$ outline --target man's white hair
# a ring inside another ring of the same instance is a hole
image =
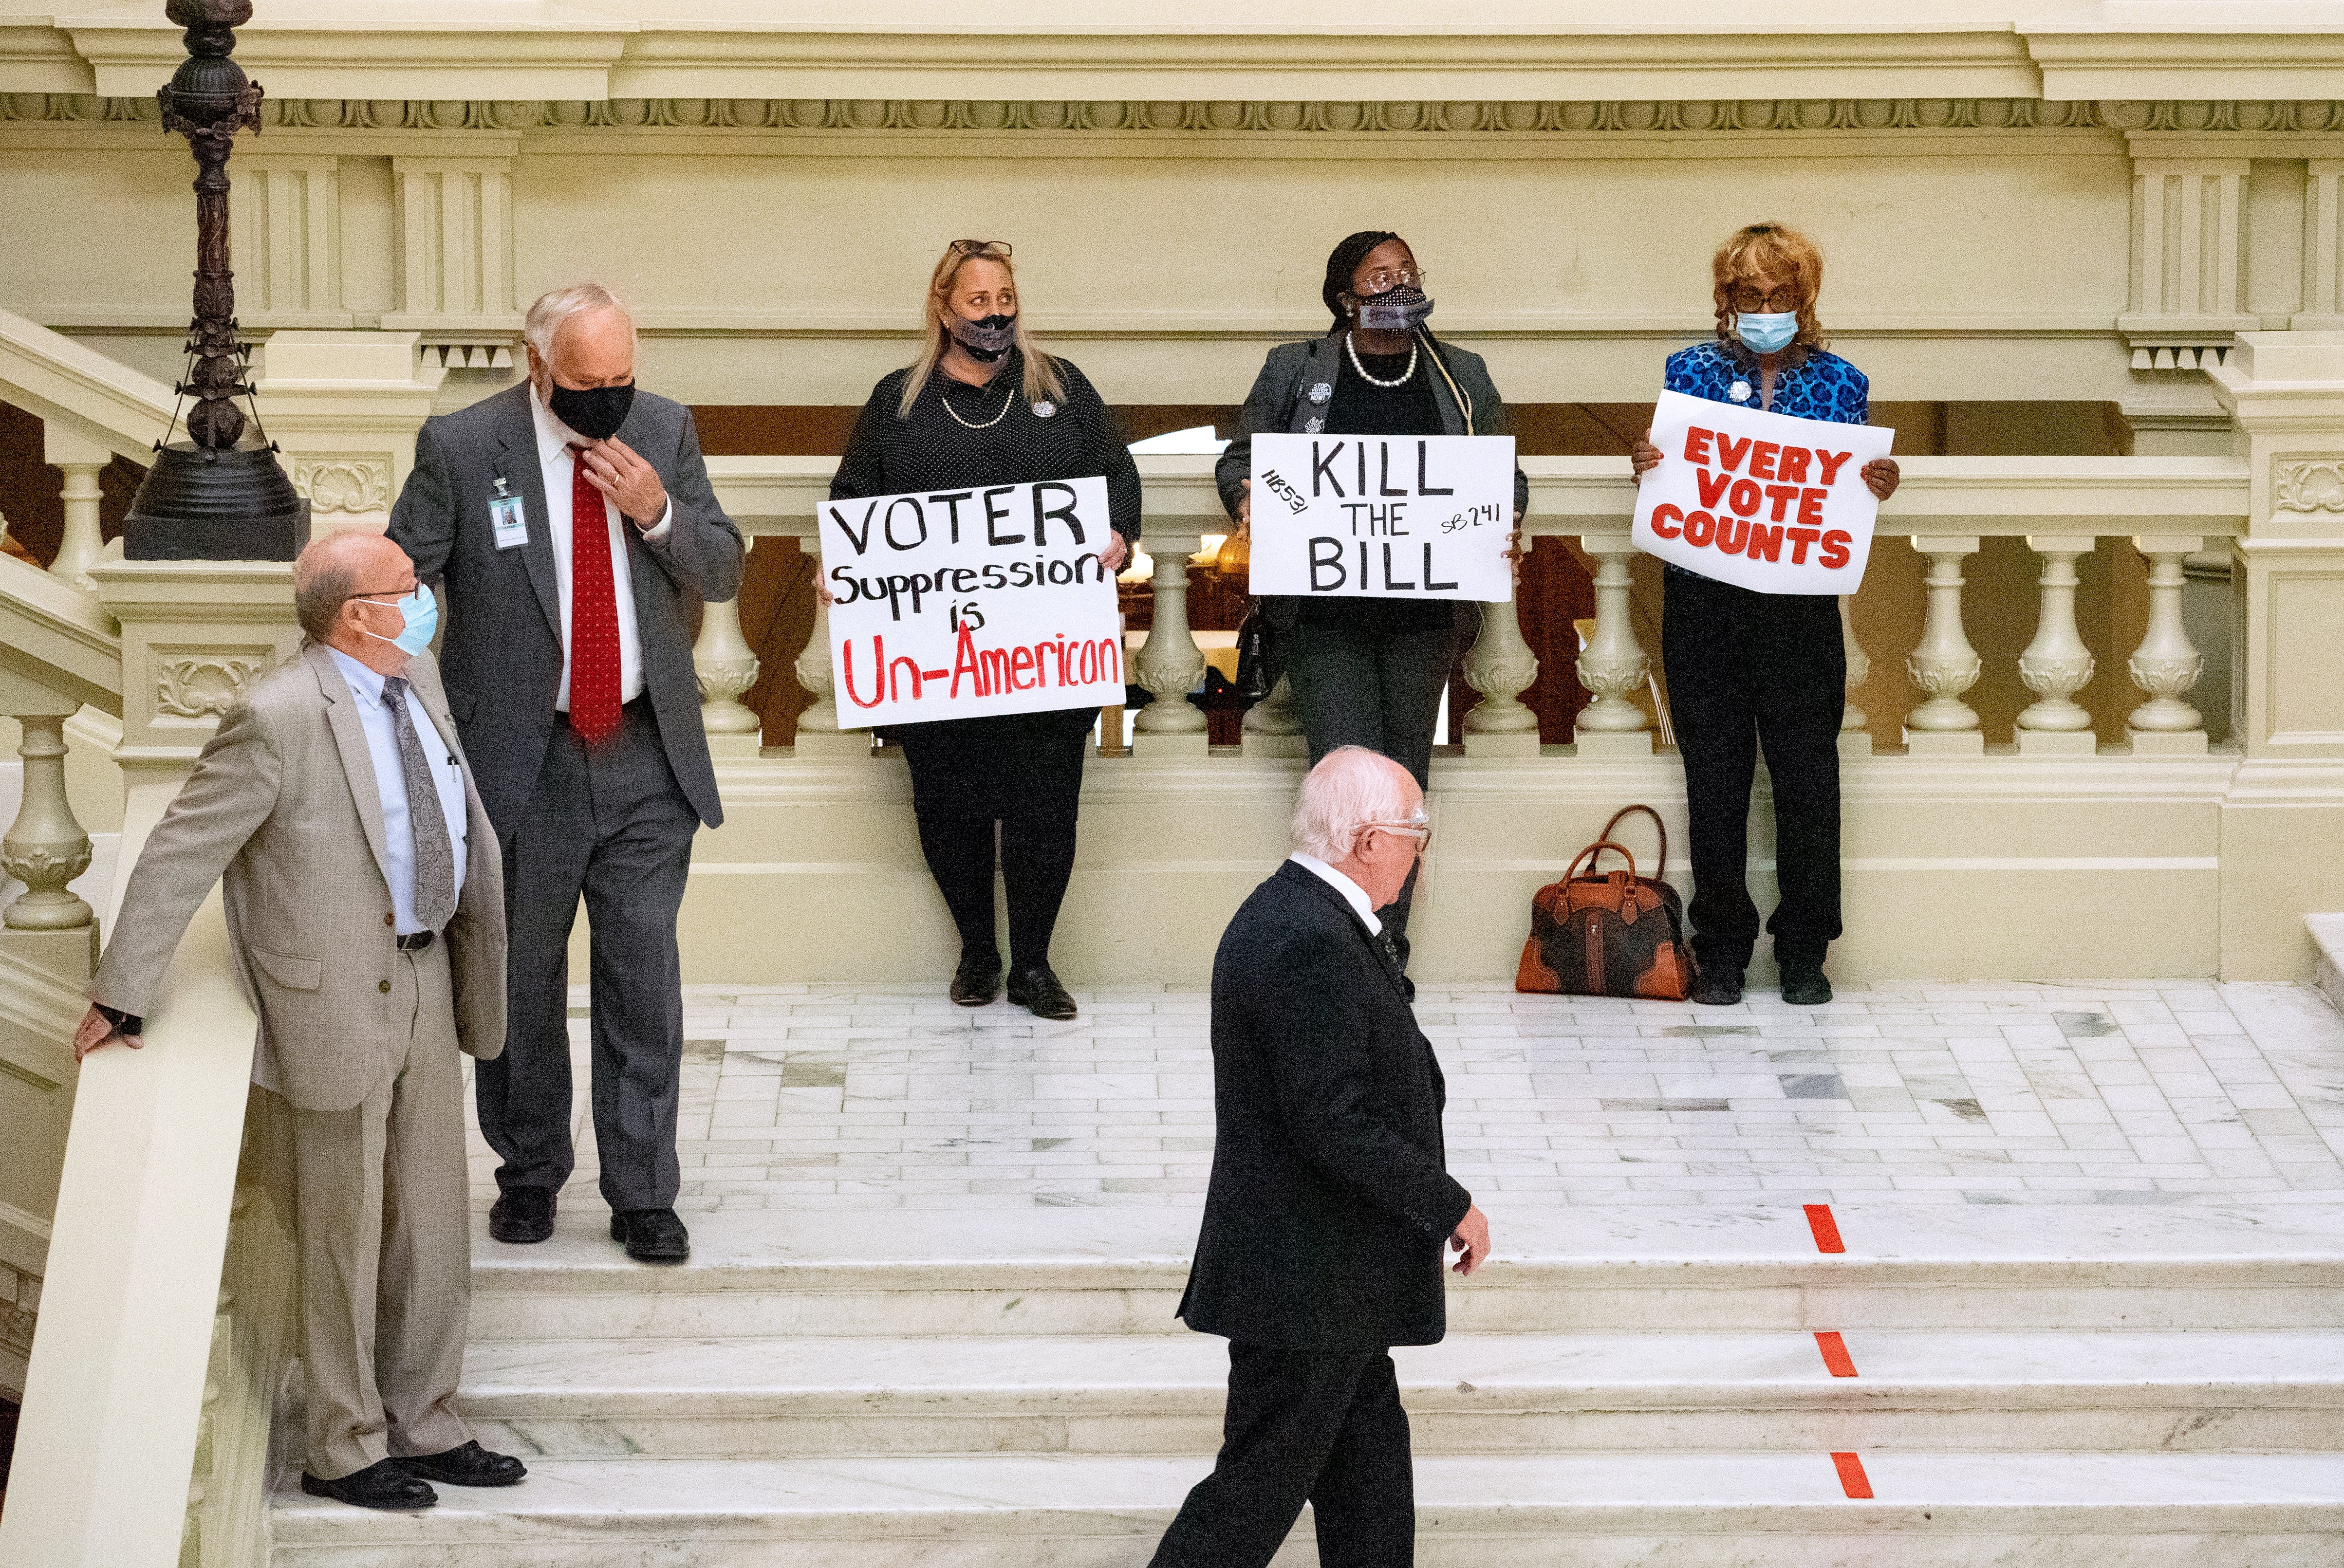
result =
[[[1290,836],[1293,849],[1333,864],[1350,857],[1363,830],[1370,825],[1401,822],[1409,816],[1409,795],[1413,780],[1401,765],[1365,747],[1345,746],[1329,752],[1306,777],[1292,821]]]
[[[631,313],[621,299],[601,285],[583,281],[549,292],[531,305],[525,320],[525,339],[543,361],[551,362],[553,343],[562,324],[576,317],[607,310],[615,311],[627,319],[631,336],[635,329]]]

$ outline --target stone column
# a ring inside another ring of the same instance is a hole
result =
[[[798,716],[792,755],[798,759],[872,759],[874,754],[870,730],[843,729],[836,694],[828,607],[816,594],[813,623],[807,642],[793,668],[797,680],[814,700]],[[803,518],[799,545],[811,558],[816,555],[815,518],[810,515]]]
[[[5,926],[11,930],[61,930],[88,928],[92,923],[91,906],[67,888],[89,868],[92,843],[76,817],[66,795],[65,763],[67,749],[62,729],[70,713],[15,712],[22,727],[23,791],[17,817],[0,842],[0,865],[26,888],[5,910]]]
[[[737,598],[703,604],[702,625],[693,648],[693,663],[702,700],[702,720],[713,757],[753,759],[759,755],[761,722],[758,715],[737,700],[757,680],[760,663],[742,631]]]
[[[1838,750],[1843,757],[1869,757],[1874,750],[1866,713],[1853,701],[1853,693],[1864,684],[1870,673],[1870,658],[1855,636],[1852,622],[1852,596],[1841,596],[1838,602],[1845,665],[1844,688],[1850,698],[1844,704],[1838,739]]]
[[[1980,661],[1966,637],[1962,618],[1962,558],[1978,550],[1978,538],[1914,538],[1914,548],[1929,557],[1930,568],[1925,579],[1928,604],[1922,640],[1906,660],[1908,676],[1929,698],[1907,716],[1904,739],[1914,754],[1982,755],[1984,747],[1978,714],[1960,699],[1980,678]]]
[[[2096,662],[2077,632],[2075,616],[2077,557],[2091,553],[2096,541],[2090,536],[2028,538],[2029,546],[2043,557],[2037,632],[2018,660],[2022,681],[2038,699],[2016,717],[2017,745],[2022,755],[2093,754],[2097,745],[2091,715],[2072,696],[2091,679]]]
[[[1148,528],[1143,543],[1155,562],[1152,628],[1133,665],[1133,679],[1155,696],[1136,718],[1132,750],[1136,757],[1202,757],[1207,752],[1207,721],[1204,713],[1186,699],[1204,674],[1205,660],[1191,634],[1187,610],[1187,568],[1191,554],[1200,546],[1201,533],[1181,530],[1177,523],[1173,528]]]
[[[1282,672],[1267,698],[1246,713],[1243,729],[1245,749],[1249,754],[1270,757],[1303,757],[1308,752],[1300,719],[1294,709],[1289,678]]]
[[[1581,536],[1582,548],[1598,562],[1594,580],[1595,631],[1575,664],[1575,674],[1593,698],[1574,719],[1575,752],[1581,757],[1649,757],[1652,748],[1651,720],[1635,699],[1644,692],[1649,679],[1649,660],[1635,637],[1631,608],[1632,546],[1622,535]]]
[[[87,572],[101,558],[103,548],[100,514],[102,495],[99,475],[115,456],[110,448],[71,433],[54,419],[46,422],[44,434],[45,461],[63,470],[63,528],[56,554],[49,568],[53,575],[86,591],[94,587]]]
[[[2150,697],[2132,712],[2127,724],[2136,753],[2202,754],[2207,749],[2207,738],[2198,710],[2181,699],[2198,682],[2203,659],[2186,634],[2182,612],[2185,557],[2198,550],[2204,542],[2199,537],[2139,537],[2134,543],[2149,560],[2147,623],[2141,644],[2127,662],[2134,683]]]
[[[1477,757],[1537,757],[1540,740],[1537,714],[1519,699],[1519,694],[1535,681],[1539,665],[1521,633],[1516,602],[1480,603],[1479,633],[1466,660],[1468,680],[1484,697],[1462,719],[1460,729],[1467,755]]]

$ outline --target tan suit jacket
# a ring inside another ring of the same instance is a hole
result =
[[[354,697],[327,648],[313,645],[258,681],[223,719],[187,781],[142,849],[89,994],[96,1002],[144,1015],[186,927],[215,881],[220,881],[239,980],[259,1017],[253,1079],[304,1111],[342,1111],[360,1104],[406,1055],[412,1020],[393,1018],[392,967],[397,960],[379,789]],[[501,854],[459,740],[434,662],[428,654],[413,658],[406,677],[462,771],[468,810],[467,876],[447,930],[457,1040],[467,1054],[490,1059],[504,1047],[506,1003]]]

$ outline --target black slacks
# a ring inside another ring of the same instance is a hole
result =
[[[557,722],[529,809],[502,843],[508,931],[508,1033],[504,1054],[476,1066],[476,1102],[482,1135],[503,1161],[497,1177],[500,1189],[561,1187],[573,1170],[568,945],[582,894],[591,925],[591,1109],[602,1196],[613,1211],[671,1207],[680,1188],[676,1133],[682,1031],[676,924],[699,819],[673,776],[647,698],[625,705],[620,732],[591,749],[565,722]]]
[[[940,721],[901,727],[894,735],[904,748],[914,788],[914,812],[923,853],[968,956],[997,953],[995,879],[997,863],[1007,904],[1012,968],[1046,967],[1052,938],[1075,863],[1082,774],[1095,709]]]
[[[1415,1515],[1409,1424],[1399,1398],[1394,1367],[1388,1350],[1318,1351],[1276,1349],[1232,1342],[1224,1440],[1213,1473],[1193,1488],[1157,1548],[1151,1568],[1263,1568],[1284,1542],[1307,1500],[1313,1511],[1321,1568],[1409,1568],[1413,1562]]]
[[[1405,766],[1421,789],[1429,788],[1429,766],[1442,694],[1455,655],[1458,634],[1452,620],[1424,631],[1380,633],[1312,622],[1306,615],[1290,631],[1287,670],[1313,766],[1333,749],[1354,744],[1378,752]],[[1404,969],[1410,950],[1406,930],[1418,871],[1414,868],[1394,902],[1377,913],[1393,937]]]
[[[1844,708],[1845,658],[1835,599],[1828,596],[1762,594],[1669,567],[1664,571],[1662,652],[1672,720],[1687,780],[1694,891],[1689,912],[1696,957],[1704,968],[1742,969],[1752,956],[1760,925],[1746,883],[1748,819],[1756,761],[1763,749],[1773,794],[1779,902],[1766,928],[1774,937],[1777,961],[1822,961],[1827,944],[1841,934],[1839,728]]]

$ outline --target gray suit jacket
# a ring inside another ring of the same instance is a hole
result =
[[[313,645],[257,682],[223,719],[179,794],[145,842],[89,993],[94,1000],[131,1013],[145,1014],[186,927],[215,882],[221,883],[239,983],[259,1015],[254,1080],[304,1110],[351,1109],[388,1078],[405,1050],[409,1026],[392,1016],[390,973],[398,960],[387,872],[384,824],[371,753],[349,687],[327,648]],[[501,857],[429,654],[412,660],[407,678],[463,771],[468,806],[468,864],[455,914],[442,935],[449,947],[457,1038],[467,1054],[492,1059],[504,1048],[506,1000]]]
[[[460,411],[428,419],[418,437],[415,466],[393,509],[388,535],[409,554],[419,578],[443,585],[447,621],[440,653],[450,703],[497,830],[510,836],[531,798],[552,732],[563,659],[558,578],[528,384],[524,382]],[[712,828],[722,820],[704,731],[689,628],[690,600],[730,600],[740,589],[744,551],[743,538],[713,497],[688,408],[640,390],[617,437],[658,470],[673,507],[672,528],[659,545],[648,544],[633,528],[623,528],[644,681],[672,770],[696,815]],[[489,503],[500,476],[524,500],[529,529],[525,545],[500,550],[490,524]]]
[[[1307,421],[1324,415],[1324,407],[1308,402],[1304,389],[1318,382],[1333,386],[1342,367],[1343,335],[1331,331],[1315,340],[1280,345],[1271,350],[1239,414],[1238,432],[1216,464],[1217,488],[1231,518],[1236,517],[1243,482],[1251,476],[1251,435],[1258,433],[1307,433]],[[1509,417],[1480,357],[1425,336],[1450,376],[1429,365],[1421,372],[1430,376],[1443,435],[1502,436],[1511,434]],[[1285,629],[1294,624],[1301,599],[1288,596],[1263,596],[1262,606],[1273,625]],[[1518,466],[1515,477],[1516,510],[1527,512],[1528,480]],[[1452,377],[1469,408],[1461,406],[1449,381]],[[1460,626],[1469,610],[1460,604]]]

